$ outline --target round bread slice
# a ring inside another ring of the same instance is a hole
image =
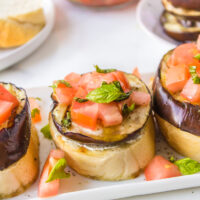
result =
[[[200,161],[200,125],[199,121],[200,117],[199,113],[200,107],[199,105],[194,105],[188,102],[185,102],[183,98],[177,93],[173,94],[168,91],[165,86],[165,77],[168,66],[166,64],[172,53],[170,50],[163,58],[158,69],[153,86],[153,103],[154,101],[153,107],[157,121],[161,131],[165,138],[168,142],[176,151],[185,156],[189,157],[198,161]]]
[[[155,152],[154,135],[154,125],[151,116],[151,102],[145,106],[137,106],[133,112],[128,117],[123,120],[122,124],[111,127],[104,127],[99,124],[96,131],[92,131],[81,127],[77,128],[77,126],[72,123],[72,127],[68,129],[62,127],[61,123],[67,108],[64,106],[54,102],[54,107],[49,116],[49,121],[51,133],[56,146],[65,152],[70,167],[76,170],[79,174],[100,180],[109,180],[111,181],[129,179],[138,176],[141,170],[143,170],[153,157]],[[150,94],[149,90],[143,82],[135,76],[126,73],[126,75],[132,88],[138,91],[142,91]]]
[[[175,15],[167,11],[164,11],[161,17],[161,23],[163,28],[167,35],[176,40],[179,41],[183,42],[188,41],[193,41],[197,40],[198,36],[200,33],[200,17],[197,19],[193,19],[181,16]]]
[[[1,184],[0,191],[0,199],[3,198],[9,198],[17,195],[23,192],[36,180],[39,172],[39,142],[37,134],[37,132],[34,126],[32,125],[31,131],[30,142],[26,153],[22,158],[5,169],[0,171],[0,186]]]

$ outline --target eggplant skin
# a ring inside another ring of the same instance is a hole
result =
[[[176,7],[180,7],[186,9],[192,10],[196,10],[200,11],[200,1],[198,0],[168,0],[172,5]]]
[[[164,29],[165,33],[170,37],[177,41],[181,42],[190,41],[196,41],[200,33],[200,30],[199,32],[191,33],[186,32],[182,33],[180,33],[169,31],[166,29]]]
[[[37,178],[39,171],[39,142],[36,129],[35,129],[33,125],[32,125],[31,129],[31,133],[30,140],[26,154],[22,157],[16,162],[11,165],[7,168],[1,171],[0,172],[0,199],[5,198],[9,198],[18,195],[28,188]]]
[[[188,102],[184,102],[175,98],[175,96],[169,93],[164,87],[161,78],[161,73],[164,67],[166,67],[166,63],[173,51],[169,51],[163,58],[158,69],[154,82],[153,87],[153,108],[156,114],[157,114],[162,118],[177,128],[190,133],[193,135],[200,136],[200,112],[199,114],[200,107],[199,105],[195,105],[191,104]]]
[[[21,157],[25,155],[29,144],[31,131],[31,118],[29,104],[28,99],[26,93],[22,88],[18,88],[14,85],[9,83],[2,83],[5,85],[9,84],[17,93],[21,92],[23,95],[23,99],[19,101],[25,101],[24,106],[21,111],[21,112],[16,115],[12,126],[8,128],[4,128],[0,130],[0,156],[1,154],[0,161],[0,171],[5,169],[11,165],[15,162],[17,162]]]
[[[141,170],[143,170],[153,157],[155,153],[155,143],[154,138],[155,132],[152,117],[149,118],[145,126],[140,131],[136,138],[127,142],[122,143],[119,145],[113,145],[109,147],[100,146],[89,146],[76,140],[66,137],[60,133],[55,125],[54,121],[50,113],[49,118],[50,129],[53,139],[57,147],[65,152],[66,156],[69,166],[75,170],[80,174],[94,179],[112,181],[122,180],[129,179],[133,178],[139,175]]]
[[[159,130],[160,128],[161,132],[165,137],[168,143],[179,153],[185,156],[198,161],[199,163],[200,161],[200,137],[192,134],[188,132],[182,130],[174,126],[156,114],[156,119],[159,125]]]
[[[197,26],[199,25],[194,26],[192,25],[200,23],[200,19],[188,19],[187,17],[183,17],[175,15],[167,11],[164,11],[161,16],[160,19],[161,24],[165,33],[170,37],[177,41],[181,42],[190,41],[196,41],[200,32],[200,27]],[[192,26],[187,26],[188,23],[192,24],[190,25]],[[182,24],[181,21],[184,22],[185,25]]]

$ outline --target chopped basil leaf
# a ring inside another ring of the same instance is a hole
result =
[[[171,156],[169,160],[170,160],[170,162],[174,163],[176,161],[174,157],[175,156]]]
[[[123,93],[120,97],[115,100],[116,101],[118,102],[123,100],[128,99],[132,92],[132,90],[126,93]]]
[[[42,101],[42,99],[38,97],[35,97],[36,100],[41,101]]]
[[[48,123],[47,125],[43,127],[40,131],[43,133],[44,137],[48,139],[52,139],[52,137],[50,133],[50,127]]]
[[[131,106],[129,106],[126,104],[124,104],[122,108],[122,112],[123,116],[126,116],[134,110],[135,106],[134,102]]]
[[[119,88],[121,92],[124,92],[119,81],[114,81],[112,82],[116,85],[115,86]]]
[[[194,56],[195,59],[200,60],[200,54],[198,54]]]
[[[35,118],[36,114],[40,114],[40,110],[38,108],[34,108],[31,112],[31,117],[34,118]]]
[[[88,100],[89,99],[84,99],[76,97],[74,97],[74,100],[80,103],[87,102]]]
[[[64,169],[65,169],[67,165],[67,161],[63,158],[59,160],[58,160],[55,165],[50,172],[49,175],[48,180],[47,178],[46,183],[50,182],[54,180],[59,179],[69,178],[70,176],[70,174],[69,173],[65,173]]]
[[[65,86],[70,88],[73,86],[69,85],[71,84],[64,80],[59,80],[57,81],[51,86],[49,86],[53,88],[53,89],[57,88],[60,83],[64,84]]]
[[[194,84],[200,84],[200,78],[196,72],[197,67],[195,66],[191,66],[189,69],[189,71],[190,73]]]
[[[69,128],[71,127],[71,115],[69,111],[68,111],[66,115],[66,118],[63,119],[62,122],[61,122],[64,127]]]
[[[178,167],[180,171],[183,175],[189,175],[194,174],[200,172],[200,163],[196,161],[189,158],[185,158],[174,162],[174,165],[175,163]]]
[[[127,99],[130,95],[132,91],[127,93],[122,92],[118,85],[117,87],[116,85],[116,80],[115,82],[109,83],[103,82],[101,86],[101,87],[95,89],[87,94],[86,99],[87,99],[93,102],[98,103],[109,103],[115,101],[119,101]],[[118,84],[120,84],[119,82]],[[121,85],[120,86],[121,88]]]
[[[100,69],[98,65],[93,66],[96,68],[96,72],[101,73],[108,73],[116,71],[116,69]]]

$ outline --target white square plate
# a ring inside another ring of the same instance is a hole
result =
[[[155,193],[174,190],[193,187],[200,186],[200,174],[191,175],[172,178],[160,180],[152,181],[146,181],[143,174],[134,179],[129,180],[125,181],[118,181],[114,182],[108,181],[98,181],[83,177],[79,175],[75,172],[73,170],[69,169],[71,173],[71,177],[69,179],[61,180],[61,187],[58,196],[50,198],[48,199],[53,199],[66,200],[70,199],[77,200],[81,200],[85,199],[90,200],[99,200],[114,199],[138,195],[150,194]],[[39,97],[43,100],[40,103],[42,115],[42,122],[36,126],[40,140],[40,158],[41,162],[40,169],[42,169],[44,163],[50,150],[54,147],[53,141],[44,138],[40,130],[42,127],[48,123],[48,115],[51,108],[52,100],[51,102],[50,96],[52,89],[48,87],[39,87],[37,88],[27,89],[28,97]],[[157,154],[163,155],[164,157],[168,158],[173,155],[176,158],[183,158],[173,151],[166,143],[160,135],[157,135],[156,142],[156,148]],[[37,196],[38,179],[26,192],[16,197],[12,198],[14,200],[22,200],[29,199],[40,200]],[[149,74],[144,74],[143,79],[148,83],[153,74],[153,73]]]

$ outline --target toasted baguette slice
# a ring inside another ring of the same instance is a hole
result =
[[[0,199],[3,198],[7,198],[15,196],[21,193],[33,183],[36,179],[38,175],[39,171],[39,142],[36,129],[35,129],[33,125],[32,126],[30,141],[29,146],[26,153],[21,159],[2,171],[0,171]]]
[[[42,0],[33,0],[35,1],[29,0],[1,0],[0,3],[0,48],[6,48],[18,46],[23,44],[27,42],[35,36],[42,29],[45,24],[45,18],[42,7]]]

